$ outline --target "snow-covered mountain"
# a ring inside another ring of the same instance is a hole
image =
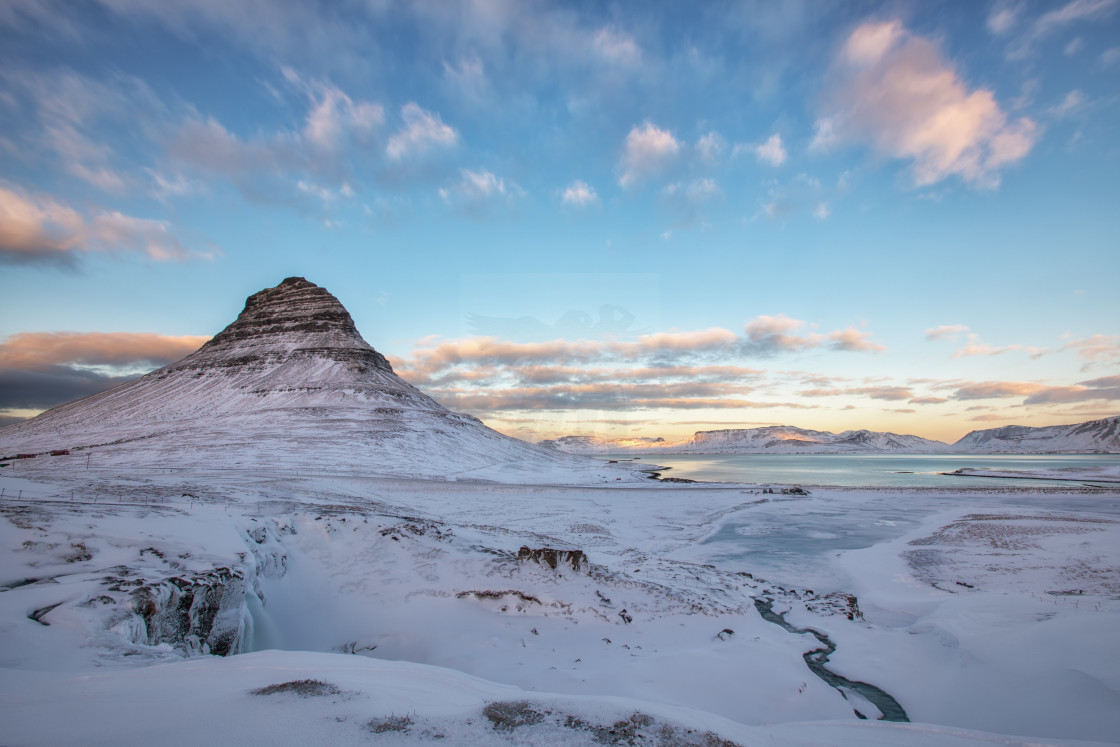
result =
[[[915,436],[859,430],[849,430],[838,434],[824,431],[817,431],[788,426],[770,426],[750,429],[728,429],[696,432],[691,437],[678,441],[666,441],[660,438],[626,438],[612,439],[592,437],[568,436],[541,443],[553,448],[574,453],[590,453],[651,452],[713,454],[786,453],[819,453],[880,452],[919,453],[942,452],[950,448],[947,444]]]
[[[623,438],[612,438],[593,436],[582,436],[572,435],[550,440],[540,441],[538,445],[570,453],[583,454],[595,454],[610,453],[630,449],[638,450],[656,448],[666,441],[662,438],[641,437]]]
[[[603,466],[501,435],[471,416],[452,412],[395,375],[388,361],[360,336],[349,313],[333,295],[303,278],[293,277],[249,297],[238,318],[193,354],[138,379],[102,393],[49,410],[34,419],[0,429],[0,455],[68,450],[71,462],[87,454],[94,465],[238,468],[282,465],[300,469],[359,470],[369,474],[405,476],[467,476],[503,479],[502,471],[524,480],[528,474],[603,471]]]
[[[1120,415],[1108,418],[1076,424],[1043,427],[1011,426],[973,431],[967,434],[953,445],[953,451],[988,453],[1041,453],[1064,452],[1093,452],[1120,453]]]

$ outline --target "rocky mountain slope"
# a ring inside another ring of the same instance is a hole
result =
[[[76,462],[88,455],[94,466],[251,468],[284,466],[293,469],[352,470],[374,475],[502,478],[573,471],[588,479],[629,479],[629,473],[615,474],[607,467],[498,434],[472,416],[453,413],[397,376],[388,361],[360,336],[347,310],[332,294],[303,278],[292,278],[250,296],[237,319],[194,353],[163,368],[106,392],[52,409],[31,420],[0,429],[0,454],[37,453],[39,461]],[[48,452],[64,450],[71,454],[52,458]]]
[[[914,453],[942,452],[950,448],[947,444],[915,436],[859,430],[850,430],[837,434],[831,432],[810,430],[789,426],[770,426],[750,429],[728,429],[696,432],[689,438],[678,441],[666,441],[660,438],[638,438],[610,439],[591,437],[569,436],[541,443],[552,448],[573,453],[620,453],[624,452],[647,453],[651,452],[713,454],[788,453],[877,453],[881,452]]]
[[[962,438],[953,445],[953,450],[980,453],[1041,453],[1064,452],[1093,452],[1120,453],[1120,415],[1108,418],[1076,424],[1044,427],[1011,426],[973,431]]]

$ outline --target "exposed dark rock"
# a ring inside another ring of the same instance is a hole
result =
[[[506,702],[500,701],[491,703],[483,708],[482,713],[492,724],[495,730],[502,731],[512,731],[516,728],[542,722],[547,712],[542,712],[533,708],[528,701],[522,701]]]
[[[521,546],[518,555],[518,559],[524,561],[531,561],[554,570],[563,567],[568,567],[575,571],[586,574],[590,574],[590,564],[585,554],[580,550],[561,550],[550,548],[531,549],[527,546]]]
[[[310,679],[304,679],[276,684],[251,690],[250,695],[264,696],[289,693],[298,695],[302,697],[310,697],[341,694],[341,689],[332,684]]]
[[[143,620],[146,640],[137,641],[149,645],[168,643],[190,653],[212,654],[222,656],[240,653],[243,633],[242,616],[247,585],[242,573],[228,568],[217,568],[210,572],[188,578],[176,577],[154,584],[144,584],[132,592],[134,610]]]

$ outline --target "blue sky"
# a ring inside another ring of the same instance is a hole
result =
[[[248,294],[302,274],[341,298],[368,341],[391,358],[399,373],[449,406],[475,414],[506,433],[534,439],[571,433],[676,437],[705,429],[781,424],[832,430],[872,428],[952,440],[975,428],[1079,422],[1120,411],[1120,137],[1120,0],[921,2],[552,3],[528,1],[177,2],[16,0],[0,10],[0,417],[10,421],[96,390],[186,354],[234,318]]]

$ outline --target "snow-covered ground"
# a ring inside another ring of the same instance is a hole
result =
[[[40,459],[0,476],[0,653],[0,716],[6,744],[321,743],[928,745],[1112,743],[1120,732],[1120,493],[1116,489],[916,491],[829,489],[806,495],[766,493],[752,486],[633,484],[587,475],[520,473],[513,463],[489,467],[491,482],[436,481],[305,470],[98,469]],[[898,702],[913,724],[877,722],[876,692]],[[802,656],[825,646],[834,646],[823,668],[842,679],[825,682]],[[785,620],[766,619],[758,601]]]

